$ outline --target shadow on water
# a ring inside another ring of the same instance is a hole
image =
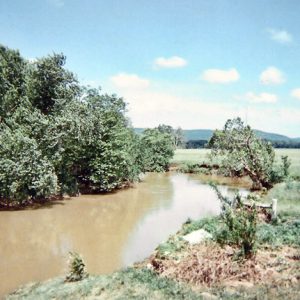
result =
[[[66,200],[67,201],[71,199],[69,198],[62,198],[58,200],[49,200],[37,202],[29,203],[31,204],[21,205],[9,206],[1,204],[0,207],[0,211],[16,211],[29,210],[44,209],[48,209],[54,207],[52,206],[60,205],[64,205]]]
[[[100,274],[109,273],[128,265],[149,255],[160,242],[168,237],[168,235],[177,231],[181,225],[188,217],[195,218],[218,213],[219,209],[219,203],[210,187],[187,174],[148,174],[144,181],[129,189],[122,190],[112,194],[92,195],[82,195],[70,200],[50,202],[44,207],[33,207],[23,210],[0,212],[0,258],[0,296],[22,284],[32,281],[40,281],[52,277],[65,274],[67,270],[68,251],[75,251],[81,254],[85,261],[89,272],[93,274]],[[229,189],[224,185],[223,190]]]

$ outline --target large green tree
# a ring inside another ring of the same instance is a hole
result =
[[[126,106],[122,98],[112,95],[103,94],[100,90],[81,87],[72,73],[65,69],[65,57],[61,54],[55,54],[39,59],[34,62],[28,62],[20,56],[19,52],[5,47],[0,47],[0,113],[0,203],[22,203],[50,197],[54,195],[67,193],[72,195],[80,192],[106,192],[123,186],[137,179],[139,174],[143,171],[139,153],[140,140],[131,127],[125,115]]]
[[[136,180],[142,171],[162,171],[167,169],[174,150],[174,130],[169,126],[162,126],[158,129],[146,130],[141,138],[136,135],[125,114],[126,106],[123,99],[114,95],[103,94],[100,89],[94,89],[80,86],[74,74],[64,68],[66,59],[63,54],[55,54],[30,62],[21,57],[18,51],[1,46],[0,51],[0,189],[0,204],[25,203],[67,193],[71,195],[81,192],[107,192],[127,185]]]
[[[216,130],[209,142],[211,150],[212,157],[217,157],[220,163],[221,170],[225,175],[234,176],[246,175],[250,177],[253,183],[253,189],[270,188],[273,184],[276,177],[275,163],[275,153],[271,143],[265,141],[257,137],[255,133],[250,126],[245,126],[240,118],[235,118],[237,119],[228,120],[225,125],[223,130]]]
[[[0,124],[6,118],[12,115],[15,110],[24,99],[26,92],[25,93],[26,85],[26,67],[27,63],[21,56],[19,52],[0,45]]]
[[[168,134],[171,136],[173,144],[175,148],[184,148],[185,144],[185,139],[183,130],[179,127],[176,129],[169,125],[161,124],[156,128],[162,133]]]
[[[27,95],[34,107],[40,109],[42,113],[47,114],[53,111],[55,103],[59,100],[62,101],[70,101],[79,95],[80,89],[74,74],[64,68],[66,61],[66,57],[62,54],[53,54],[53,55],[41,58],[33,62],[28,64],[26,91]]]
[[[140,155],[140,159],[143,163],[143,167],[145,171],[165,171],[169,169],[170,160],[174,154],[174,139],[172,134],[167,131],[162,130],[162,127],[151,129],[146,129],[143,133],[141,137],[140,146],[141,151]]]

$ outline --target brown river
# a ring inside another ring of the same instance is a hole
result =
[[[170,234],[175,233],[188,218],[194,219],[219,213],[219,203],[214,192],[208,185],[203,183],[199,177],[185,174],[168,173],[166,174],[147,174],[143,182],[137,184],[132,188],[105,195],[83,195],[78,197],[55,202],[49,206],[43,208],[14,211],[0,211],[0,297],[25,283],[44,280],[49,278],[66,274],[68,269],[67,262],[69,251],[75,251],[81,254],[86,264],[88,272],[92,274],[106,274],[130,265],[148,256],[156,247],[159,243],[167,239]],[[237,190],[223,185],[221,188],[224,193],[233,193]]]

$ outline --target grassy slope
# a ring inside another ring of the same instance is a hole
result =
[[[275,151],[277,159],[278,159],[282,156],[287,155],[291,161],[291,163],[290,172],[292,176],[296,176],[300,178],[300,149],[275,149]]]
[[[198,295],[186,286],[169,279],[159,277],[153,272],[147,269],[139,269],[129,268],[123,271],[116,272],[111,275],[101,276],[91,276],[79,282],[65,283],[63,278],[55,278],[42,283],[29,284],[5,298],[10,300],[17,299],[41,299],[45,300],[49,299],[108,299],[151,299],[155,300],[162,299],[200,299]]]

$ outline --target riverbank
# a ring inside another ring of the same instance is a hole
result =
[[[141,264],[131,268],[105,276],[91,276],[81,281],[73,283],[65,283],[63,278],[58,278],[41,283],[29,284],[7,297],[7,299],[134,299],[202,299],[254,299],[299,299],[300,294],[299,281],[299,249],[295,245],[296,234],[299,234],[299,228],[293,235],[286,246],[287,240],[281,241],[281,245],[275,246],[260,240],[261,244],[255,259],[243,263],[233,260],[233,249],[229,247],[222,248],[214,242],[208,242],[192,246],[182,242],[181,235],[189,231],[189,228],[199,228],[196,223],[185,224],[180,233],[172,237],[164,244],[160,245],[155,253]],[[202,223],[202,227],[212,226],[211,220]]]
[[[72,299],[76,298],[87,299],[197,299],[201,298],[208,299],[267,299],[297,299],[300,295],[300,239],[300,215],[292,207],[299,207],[300,200],[299,195],[300,185],[298,181],[275,186],[269,193],[266,198],[273,194],[285,194],[291,206],[281,205],[279,200],[279,222],[275,224],[261,222],[258,227],[257,238],[257,253],[255,258],[241,262],[234,260],[235,248],[230,246],[221,246],[213,240],[197,245],[190,245],[182,240],[182,236],[195,230],[202,228],[214,235],[221,221],[218,217],[209,218],[185,223],[179,232],[160,245],[152,255],[141,263],[111,275],[93,276],[76,283],[65,283],[62,277],[40,283],[29,284],[7,297],[7,299],[34,299],[38,298],[49,299]]]

